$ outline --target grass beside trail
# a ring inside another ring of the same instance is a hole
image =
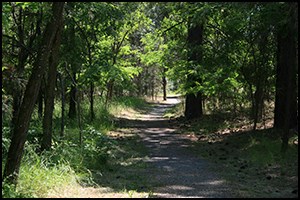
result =
[[[12,198],[33,197],[37,198],[50,197],[144,197],[151,193],[148,185],[148,181],[144,179],[143,170],[147,167],[143,161],[146,154],[143,146],[136,142],[136,136],[128,134],[122,138],[111,135],[110,131],[115,129],[115,116],[121,113],[130,111],[133,114],[149,107],[145,100],[139,98],[129,97],[123,97],[114,100],[106,107],[103,100],[99,98],[95,98],[95,120],[91,121],[89,117],[89,105],[88,101],[82,101],[81,106],[82,114],[81,118],[82,122],[82,145],[79,144],[79,134],[80,132],[77,119],[71,120],[66,117],[66,121],[64,137],[60,139],[60,104],[55,104],[54,117],[53,145],[51,151],[47,152],[39,153],[40,144],[42,133],[42,126],[36,110],[33,115],[29,130],[23,158],[21,163],[20,174],[16,188],[3,182],[2,193],[3,198]],[[9,116],[2,123],[2,169],[4,169],[8,149],[10,142]],[[129,167],[133,169],[132,173],[125,169]]]
[[[180,132],[190,138],[193,143],[192,147],[190,148],[191,152],[216,164],[214,170],[222,175],[233,187],[237,188],[239,196],[244,197],[291,197],[293,198],[298,197],[298,145],[294,145],[294,141],[298,136],[292,136],[289,141],[289,145],[285,154],[281,154],[281,141],[280,132],[264,126],[271,126],[272,122],[266,122],[266,124],[259,124],[260,130],[252,131],[252,124],[247,118],[240,116],[232,116],[228,113],[218,113],[205,115],[200,119],[187,121],[182,117],[177,118],[182,115],[183,108],[180,104],[165,113],[170,118],[174,117],[178,117],[173,121],[174,128],[178,128]]]

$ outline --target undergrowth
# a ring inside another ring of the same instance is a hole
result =
[[[239,196],[246,197],[296,197],[298,192],[298,145],[293,143],[297,135],[290,138],[288,147],[285,153],[281,152],[282,143],[280,130],[273,129],[270,125],[267,127],[262,123],[258,126],[258,130],[253,131],[251,120],[244,116],[240,115],[234,115],[230,113],[216,112],[209,114],[204,114],[201,118],[192,120],[185,120],[184,117],[180,117],[173,120],[173,126],[179,128],[179,132],[193,139],[193,144],[190,149],[194,154],[207,159],[216,164],[214,170],[219,172],[231,184],[236,186]],[[181,104],[167,112],[168,116],[182,116],[183,114]]]
[[[102,99],[95,99],[95,118],[92,122],[89,117],[89,106],[88,101],[84,101],[81,106],[82,112],[81,118],[83,126],[82,131],[82,144],[79,143],[79,128],[77,119],[71,120],[66,117],[65,131],[63,139],[59,136],[60,130],[60,104],[56,103],[54,112],[53,127],[53,138],[51,150],[44,152],[39,152],[42,130],[41,119],[38,118],[37,110],[34,112],[28,133],[28,137],[26,142],[18,179],[17,187],[7,184],[5,180],[2,183],[2,198],[25,198],[30,197],[41,198],[46,197],[52,191],[58,191],[71,186],[86,185],[95,185],[91,171],[95,169],[100,170],[106,168],[107,162],[115,156],[116,149],[118,142],[107,136],[106,132],[114,128],[114,112],[129,108],[136,109],[142,108],[146,103],[141,99],[130,97],[123,97],[110,102],[110,106],[106,107]],[[2,128],[2,169],[4,169],[7,154],[10,143],[10,129],[7,125],[8,118],[2,125],[6,124]],[[116,108],[118,109],[111,109],[111,107]]]

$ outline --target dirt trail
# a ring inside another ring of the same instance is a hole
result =
[[[149,113],[141,115],[135,119],[130,119],[126,120],[125,126],[132,129],[132,131],[140,136],[141,140],[149,150],[149,159],[146,160],[154,170],[149,172],[149,176],[157,182],[158,186],[153,189],[153,197],[173,198],[204,197],[235,197],[234,189],[230,188],[230,185],[225,180],[218,176],[216,169],[218,169],[213,164],[192,154],[187,148],[192,145],[191,141],[182,135],[178,134],[176,129],[174,129],[168,119],[162,117],[165,111],[180,101],[176,98],[168,98],[167,102],[155,105]]]
[[[154,104],[150,112],[143,113],[139,112],[120,112],[117,117],[118,129],[113,131],[109,134],[113,139],[118,139],[120,146],[128,147],[124,160],[121,159],[122,164],[118,163],[117,165],[110,166],[111,169],[97,172],[93,177],[97,184],[97,187],[89,187],[83,186],[66,188],[52,193],[48,197],[55,198],[59,197],[78,198],[127,198],[132,197],[143,198],[147,197],[166,198],[227,198],[244,197],[249,196],[248,189],[255,188],[253,191],[254,197],[298,197],[297,190],[293,188],[298,183],[288,177],[278,182],[278,188],[275,183],[269,184],[271,180],[266,180],[264,174],[258,176],[256,167],[250,170],[249,175],[243,174],[237,170],[236,179],[233,184],[225,181],[220,174],[229,173],[234,173],[229,171],[224,172],[222,166],[201,158],[200,155],[196,155],[195,147],[191,137],[185,134],[178,133],[183,130],[177,130],[178,123],[163,117],[164,112],[180,101],[176,98],[169,98],[164,103]],[[284,185],[293,185],[287,187]]]

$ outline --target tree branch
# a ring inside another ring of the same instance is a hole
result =
[[[130,32],[129,31],[128,29],[123,36],[123,37],[119,43],[118,42],[117,47],[117,48],[113,50],[115,50],[115,54],[113,58],[113,64],[115,64],[117,56],[120,50],[120,48],[125,39],[126,35]]]
[[[184,20],[181,21],[174,25],[170,27],[163,31],[160,35],[161,36],[166,32],[181,24],[186,21]]]
[[[220,28],[210,23],[207,23],[206,26],[217,30],[218,32],[219,30],[219,33],[222,33],[220,34],[226,38],[229,38],[229,36],[223,32]]]

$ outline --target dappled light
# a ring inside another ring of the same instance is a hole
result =
[[[298,2],[290,2],[89,2],[2,2],[2,192],[2,198],[212,198],[298,198],[298,21]]]
[[[154,105],[149,113],[144,115],[140,115],[139,120],[133,119],[134,120],[118,118],[121,127],[120,131],[128,129],[132,133],[136,133],[140,138],[140,139],[149,150],[148,157],[143,161],[149,163],[151,168],[156,168],[157,172],[151,175],[154,180],[162,186],[156,188],[154,191],[153,197],[179,197],[183,195],[186,197],[199,197],[234,196],[232,189],[228,188],[225,180],[217,177],[216,173],[210,172],[210,164],[204,160],[190,155],[189,154],[187,149],[192,145],[185,135],[178,134],[178,129],[172,127],[174,122],[162,117],[164,112],[179,103],[180,103],[179,99],[175,100],[172,98],[167,98],[167,103],[162,103]]]

